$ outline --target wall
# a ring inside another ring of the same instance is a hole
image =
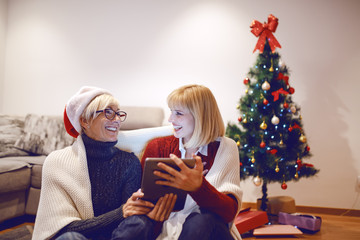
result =
[[[7,0],[0,0],[0,113],[2,112],[3,108],[3,101],[4,87],[5,67],[5,41],[6,31],[7,11]]]
[[[235,122],[238,117],[236,106],[239,99],[245,92],[243,80],[258,55],[252,53],[258,38],[250,33],[249,25],[254,18],[264,23],[270,13],[279,18],[279,25],[275,35],[283,47],[277,50],[291,71],[290,82],[295,89],[293,100],[301,106],[305,132],[309,142],[313,156],[309,162],[321,170],[318,176],[295,183],[289,183],[286,192],[277,183],[269,186],[269,196],[288,195],[295,197],[297,205],[360,209],[359,193],[355,191],[356,178],[360,173],[359,123],[360,111],[358,107],[360,83],[358,75],[360,52],[360,29],[356,24],[360,22],[360,2],[354,0],[338,1],[334,0],[304,1],[247,1],[233,0],[191,1],[141,0],[125,1],[107,0],[103,1],[87,0],[70,1],[40,0],[14,0],[9,2],[6,50],[6,64],[4,86],[6,91],[2,93],[3,113],[16,114],[36,113],[41,114],[61,114],[66,100],[83,85],[93,85],[111,89],[123,105],[137,105],[162,106],[167,109],[165,102],[167,94],[176,87],[189,83],[203,84],[212,89],[217,99],[225,121]],[[261,188],[257,187],[250,180],[241,183],[244,190],[244,201],[253,202],[261,195]]]

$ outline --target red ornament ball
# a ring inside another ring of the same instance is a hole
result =
[[[310,152],[308,151],[310,151],[310,147],[308,146],[306,146],[306,151]]]
[[[289,127],[288,130],[290,132],[294,129],[291,127]]]
[[[262,148],[265,148],[266,145],[265,142],[262,141],[260,144],[261,149]]]
[[[249,84],[250,80],[249,78],[245,78],[243,82],[244,82],[245,85]]]
[[[292,94],[295,92],[295,89],[292,87],[290,87],[288,91],[291,95]]]
[[[281,186],[282,189],[285,190],[287,189],[287,185],[284,181]]]
[[[288,108],[289,107],[288,103],[285,102],[283,105],[284,108]]]
[[[242,117],[239,117],[238,120],[240,123],[242,121]]]
[[[301,165],[302,163],[303,162],[299,159],[296,161],[298,165]]]
[[[266,99],[264,99],[263,102],[264,105],[266,105],[270,102]]]

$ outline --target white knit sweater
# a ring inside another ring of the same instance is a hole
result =
[[[226,137],[222,137],[214,162],[210,170],[205,177],[209,183],[215,187],[220,192],[235,196],[238,202],[238,213],[241,207],[242,197],[242,192],[240,188],[240,170],[238,149],[236,143],[231,139]],[[164,222],[162,232],[156,240],[177,240],[181,232],[183,223],[188,215],[193,212],[199,212],[199,207],[193,199],[188,195],[186,200],[184,209],[178,212],[172,212],[168,220]],[[242,238],[241,237],[234,224],[230,223],[230,230],[233,237],[238,240]]]
[[[37,240],[49,239],[65,226],[76,220],[86,219],[94,217],[93,208],[91,198],[91,188],[87,165],[85,147],[80,135],[73,145],[64,149],[52,152],[46,159],[43,166],[41,195],[32,239]]]

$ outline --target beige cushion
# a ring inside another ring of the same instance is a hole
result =
[[[30,187],[30,181],[31,169],[27,167],[26,167],[13,171],[5,172],[0,174],[0,193],[6,193],[25,190]]]
[[[14,145],[16,141],[20,138],[23,133],[23,130],[25,117],[18,116],[0,115],[0,157],[13,156],[21,156],[28,155],[28,153],[22,150],[15,147]]]
[[[0,205],[0,222],[1,222],[8,219],[23,215],[25,212],[25,204],[26,200],[25,199],[26,191],[16,191],[18,192],[13,192],[4,194],[0,194],[0,200],[1,198]]]
[[[158,127],[163,125],[164,117],[164,112],[163,108],[157,107],[150,107],[124,106],[120,106],[120,109],[126,112],[127,114],[127,119],[123,122],[121,126],[121,130],[132,130],[136,129],[145,128]]]
[[[25,211],[26,214],[35,215],[36,215],[40,198],[40,189],[30,187],[28,195],[27,200]]]
[[[64,127],[63,118],[60,116],[41,116],[32,114],[28,114],[25,119],[24,133],[21,135],[20,139],[16,140],[15,146],[26,151],[39,155],[47,155],[51,152],[55,150],[61,149],[72,144],[74,140],[71,136],[67,134]]]
[[[152,139],[157,137],[168,136],[173,134],[173,130],[172,126],[162,126],[160,127],[146,128],[134,130],[122,131],[119,132],[118,139],[117,147],[125,151],[132,152],[139,158],[141,158],[141,155],[148,141]]]
[[[31,177],[31,186],[35,188],[41,188],[41,184],[42,170],[42,165],[34,165],[32,166]]]

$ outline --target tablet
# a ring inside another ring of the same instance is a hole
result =
[[[159,198],[163,196],[168,193],[173,193],[177,195],[177,200],[173,211],[177,211],[183,209],[186,198],[187,192],[183,190],[167,186],[160,185],[155,183],[155,181],[163,179],[153,174],[154,170],[166,172],[156,165],[160,162],[164,163],[170,166],[179,171],[180,169],[172,159],[168,158],[146,158],[144,168],[141,187],[142,192],[144,193],[144,197],[142,199],[149,201],[155,204]],[[195,165],[195,159],[181,159],[188,167],[193,168]]]

